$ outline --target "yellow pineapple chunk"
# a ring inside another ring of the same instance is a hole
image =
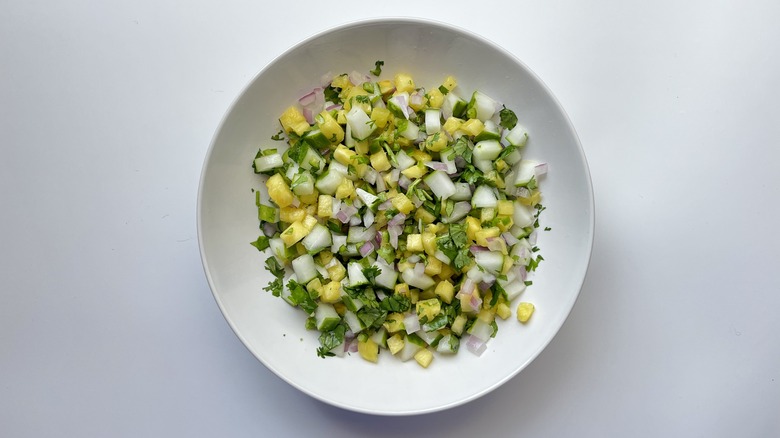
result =
[[[420,319],[427,316],[427,320],[430,321],[434,319],[441,311],[441,302],[436,298],[432,298],[416,302],[416,311]]]
[[[427,231],[422,233],[421,237],[424,250],[428,255],[434,255],[437,249],[436,240],[436,235]],[[417,211],[425,211],[424,209],[420,209]]]
[[[500,236],[500,229],[497,227],[490,227],[486,228],[480,230],[475,233],[475,238],[476,244],[482,246],[487,247],[488,245],[487,238],[494,238]]]
[[[418,364],[424,368],[427,368],[433,360],[433,353],[427,349],[424,348],[419,350],[414,356],[414,358]]]
[[[378,345],[370,337],[364,341],[358,341],[358,351],[361,357],[366,360],[370,362],[376,363],[378,360],[379,349]]]
[[[330,140],[331,144],[335,144],[344,140],[345,132],[344,130],[334,117],[327,111],[323,111],[316,117],[317,124],[322,134]]]
[[[340,163],[346,166],[352,164],[352,159],[357,155],[356,152],[348,148],[342,144],[339,144],[336,148],[333,154],[333,158]]]
[[[280,237],[287,247],[289,248],[302,239],[310,232],[304,225],[301,221],[294,222],[286,229],[281,233]]]
[[[282,114],[279,119],[280,122],[283,128],[286,132],[294,132],[299,136],[306,132],[310,127],[304,115],[294,106],[289,106]]]
[[[387,339],[388,350],[389,348],[390,353],[394,355],[403,349],[405,344],[404,339],[400,334],[396,334]]]
[[[444,101],[444,96],[439,89],[434,89],[428,92],[428,106],[433,109],[440,109]]]
[[[344,266],[337,259],[333,266],[327,268],[328,275],[330,279],[334,282],[338,282],[345,278],[346,274],[346,270]]]
[[[526,323],[530,318],[535,311],[535,307],[532,303],[528,302],[520,302],[517,308],[517,319],[522,323]]]
[[[434,257],[429,257],[427,260],[424,271],[426,275],[432,276],[437,275],[441,273],[442,267],[442,262]]]
[[[460,119],[455,117],[451,117],[447,119],[442,127],[443,130],[452,136],[461,126],[464,121]]]
[[[457,86],[457,82],[455,78],[454,77],[450,75],[443,81],[442,86],[446,88],[447,90],[451,91]]]
[[[317,210],[317,216],[321,217],[326,219],[332,217],[332,206],[333,198],[329,195],[319,195]]]
[[[393,197],[391,201],[394,208],[400,212],[407,215],[414,209],[414,205],[408,197],[401,193],[400,193]]]
[[[321,291],[320,300],[326,303],[334,303],[340,301],[340,291],[341,285],[339,281],[331,281],[323,286]]]
[[[464,314],[459,314],[454,320],[450,328],[452,332],[460,336],[463,332],[466,323],[468,319]]]
[[[298,221],[303,221],[306,216],[306,210],[302,208],[288,207],[284,207],[279,209],[279,217],[281,221],[288,223],[292,223]]]
[[[426,224],[430,224],[434,222],[437,218],[432,214],[425,209],[424,208],[420,208],[415,211],[415,219],[420,220],[424,223]]]
[[[512,216],[514,213],[514,203],[510,200],[499,200],[497,204],[497,211],[499,216]]]
[[[406,247],[407,251],[420,252],[424,251],[423,250],[422,238],[421,234],[408,234],[407,237],[407,245]]]
[[[413,80],[411,76],[407,74],[403,73],[395,74],[394,80],[396,91],[396,93],[407,92],[412,93],[415,89],[415,85]]]
[[[293,203],[294,195],[285,181],[282,176],[278,174],[275,174],[267,180],[266,185],[270,198],[281,208],[288,207]]]
[[[465,122],[461,124],[460,129],[466,133],[471,136],[476,136],[484,130],[484,125],[482,121],[478,119],[470,119]]]
[[[406,169],[400,172],[408,178],[413,179],[421,178],[423,176],[428,172],[428,168],[421,162],[418,162],[417,164]]]
[[[447,280],[445,280],[438,283],[435,289],[435,293],[444,303],[450,304],[454,297],[454,287],[452,283]]]
[[[499,303],[496,307],[496,313],[500,318],[504,320],[508,319],[511,314],[511,310],[507,304],[502,302],[503,303]]]
[[[355,193],[354,185],[352,181],[347,178],[344,178],[341,183],[337,188],[335,195],[336,199],[344,199],[349,197]]]
[[[428,136],[425,141],[424,145],[426,149],[434,152],[438,152],[444,150],[447,146],[447,136],[443,135],[439,132]]]
[[[372,167],[377,171],[383,172],[390,169],[391,165],[389,161],[385,152],[380,150],[380,151],[370,155],[370,162]]]
[[[393,82],[389,80],[382,80],[377,82],[381,94],[385,95],[393,92],[395,87],[394,86]]]
[[[405,329],[404,322],[404,315],[401,313],[390,313],[385,320],[383,324],[384,327],[387,332],[392,333],[398,332]]]

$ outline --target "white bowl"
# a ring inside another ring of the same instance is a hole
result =
[[[592,188],[586,161],[574,129],[557,100],[537,76],[511,54],[475,34],[445,24],[417,19],[374,19],[341,26],[308,39],[288,50],[259,73],[234,102],[217,130],[205,160],[200,183],[198,203],[198,236],[204,269],[215,298],[228,323],[248,349],[271,371],[303,392],[332,405],[359,412],[388,415],[420,414],[453,407],[484,395],[516,375],[534,359],[555,336],[572,309],[584,281],[593,243],[594,211]],[[318,333],[304,329],[305,314],[261,289],[272,279],[262,266],[266,256],[248,244],[260,234],[252,189],[262,187],[250,165],[259,146],[276,144],[269,138],[278,131],[278,115],[307,90],[318,84],[322,74],[372,70],[375,60],[384,60],[383,78],[398,72],[409,72],[420,86],[438,86],[446,75],[454,75],[464,93],[479,89],[515,110],[531,135],[524,156],[549,163],[549,174],[540,182],[546,209],[541,216],[541,227],[552,227],[550,232],[539,231],[538,245],[544,258],[533,278],[534,283],[519,300],[534,302],[537,310],[529,324],[522,325],[514,318],[499,322],[500,331],[480,358],[464,349],[454,357],[438,356],[427,370],[413,362],[401,362],[384,352],[377,364],[366,362],[357,355],[324,359],[317,357]]]

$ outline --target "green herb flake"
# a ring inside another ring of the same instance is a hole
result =
[[[375,76],[379,76],[381,74],[382,70],[382,66],[384,65],[384,61],[378,59],[375,63],[375,68],[372,70],[369,72]]]
[[[511,129],[515,127],[518,121],[516,114],[511,110],[503,106],[499,113],[500,119],[500,126],[505,127],[503,128]]]

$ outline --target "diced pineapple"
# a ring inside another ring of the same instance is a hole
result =
[[[406,247],[407,251],[419,252],[423,252],[423,247],[421,234],[407,234],[407,245]]]
[[[309,282],[306,286],[306,289],[310,292],[316,292],[319,297],[322,293],[322,291],[323,287],[320,279],[319,278],[315,278]]]
[[[347,198],[351,196],[355,193],[354,185],[352,181],[347,178],[344,178],[341,183],[337,188],[335,195],[336,199],[343,199]]]
[[[279,119],[280,122],[283,128],[286,132],[294,132],[299,136],[306,132],[310,127],[303,114],[294,106],[289,106],[282,114]]]
[[[340,281],[333,281],[333,280],[323,286],[321,291],[320,300],[327,303],[334,303],[340,301],[340,292],[341,286]]]
[[[480,220],[483,224],[484,223],[491,221],[495,218],[496,214],[496,209],[494,208],[482,208],[480,212]]]
[[[378,128],[382,129],[386,127],[390,119],[391,113],[387,108],[377,108],[372,108],[370,115],[371,120],[373,121]]]
[[[451,117],[447,119],[442,127],[442,129],[446,132],[451,136],[462,126],[463,120],[455,117]]]
[[[394,293],[399,295],[403,295],[408,297],[410,293],[410,289],[407,283],[397,283],[394,287]]]
[[[541,193],[537,190],[533,190],[531,194],[527,197],[521,197],[523,196],[518,197],[518,201],[524,205],[530,206],[534,206],[541,201]]]
[[[382,172],[390,169],[391,165],[389,161],[385,152],[381,150],[370,155],[370,162],[372,167],[377,171]]]
[[[484,130],[484,124],[481,120],[477,119],[470,119],[463,123],[462,123],[459,129],[465,132],[471,136],[476,136]]]
[[[441,272],[442,268],[442,262],[434,257],[429,257],[425,266],[425,270],[424,271],[426,275],[432,276],[437,275]]]
[[[284,207],[279,209],[279,217],[281,221],[288,223],[292,223],[298,221],[303,221],[306,216],[306,210],[302,208],[288,207]]]
[[[392,355],[394,355],[403,349],[405,344],[404,339],[400,334],[395,334],[387,340],[388,349]]]
[[[495,161],[495,166],[497,171],[500,172],[504,172],[504,171],[508,166],[508,165],[503,159],[499,159]]]
[[[454,319],[450,328],[452,332],[460,336],[463,332],[465,325],[468,320],[467,315],[460,314]]]
[[[432,109],[440,109],[444,101],[444,96],[441,91],[437,89],[434,89],[428,92],[428,106]]]
[[[433,223],[437,218],[432,214],[425,209],[424,208],[420,208],[415,211],[415,219],[420,220],[424,223],[427,224]]]
[[[418,351],[414,356],[414,358],[418,364],[424,368],[427,368],[433,360],[433,354],[429,349],[423,348]]]
[[[340,282],[346,275],[346,269],[337,259],[333,266],[327,268],[328,275],[333,282]]]
[[[423,232],[421,236],[423,247],[427,255],[434,255],[437,249],[436,240],[436,235],[433,233],[427,232]],[[419,209],[416,211],[426,211],[423,209]]]
[[[405,329],[404,322],[404,315],[401,313],[389,313],[383,324],[384,327],[387,332],[392,333],[398,332]]]
[[[407,215],[414,209],[414,205],[408,197],[401,193],[400,193],[393,197],[391,201],[394,208],[400,212]]]
[[[405,176],[410,179],[415,179],[423,177],[428,171],[428,169],[422,162],[418,162],[417,164],[406,169],[401,172]]]
[[[317,216],[321,217],[326,219],[332,217],[332,206],[333,198],[329,195],[319,195],[317,212]]]
[[[495,317],[494,312],[492,312],[488,309],[483,309],[479,311],[477,315],[477,319],[484,321],[482,322],[490,323],[494,321]],[[486,301],[489,301],[486,296],[486,299],[482,302]]]
[[[379,87],[379,90],[381,94],[386,95],[393,92],[395,88],[395,87],[392,81],[388,80],[381,80],[377,82],[377,83]]]
[[[514,264],[514,259],[511,257],[504,257],[504,262],[501,270],[501,274],[503,275],[507,275],[512,268]],[[507,256],[507,250],[508,249],[504,248],[503,252],[505,256],[506,254]]]
[[[443,280],[446,280],[452,277],[455,273],[455,272],[450,266],[446,264],[442,264],[442,268],[440,273],[439,274],[439,278]]]
[[[420,319],[427,316],[427,320],[430,321],[434,319],[441,311],[441,303],[439,299],[435,298],[431,298],[416,302],[416,312]]]
[[[443,150],[447,147],[447,136],[443,135],[439,132],[428,136],[425,141],[424,145],[426,149],[435,152],[439,152]]]
[[[451,91],[457,86],[457,82],[455,78],[454,77],[450,75],[450,76],[446,77],[442,84],[442,86],[446,88],[447,90]]]
[[[510,200],[499,200],[497,204],[497,212],[499,216],[512,216],[514,213],[514,203]]]
[[[317,118],[317,123],[320,130],[323,135],[330,140],[331,144],[335,144],[344,140],[345,132],[334,117],[327,111],[322,111]]]
[[[378,360],[379,348],[377,343],[370,338],[369,338],[364,341],[358,341],[358,351],[361,357],[367,361],[376,363]]]
[[[482,229],[480,221],[478,219],[471,216],[467,216],[466,218],[467,230],[466,228],[467,237],[472,241],[476,241],[476,233]]]
[[[333,158],[340,163],[346,166],[352,164],[353,157],[357,156],[356,152],[348,148],[342,144],[339,144],[333,153]]]
[[[411,290],[410,291],[410,300],[412,304],[416,304],[419,300],[419,294],[420,296],[419,290],[415,289]]]
[[[532,303],[528,302],[520,302],[517,308],[517,319],[522,323],[526,323],[530,318],[535,311],[535,307]]]
[[[496,309],[496,313],[500,318],[504,320],[508,319],[511,315],[511,310],[507,304],[502,302],[502,303],[497,304]]]
[[[334,77],[331,82],[331,87],[336,88],[342,88],[342,89],[351,85],[351,83],[347,74],[342,74]]]
[[[407,74],[403,73],[399,73],[395,75],[394,80],[396,91],[396,93],[407,92],[412,93],[415,89],[415,85],[413,80],[411,76]]]
[[[414,149],[408,153],[410,157],[414,159],[420,163],[423,163],[428,162],[432,160],[432,156],[429,154],[423,151],[418,149]]]
[[[435,294],[445,303],[450,304],[454,296],[454,287],[452,283],[447,280],[445,280],[438,283],[435,290]]]
[[[319,253],[317,257],[319,258],[319,263],[321,266],[325,266],[329,264],[333,258],[333,253],[328,250],[324,250]]]
[[[314,192],[308,195],[302,195],[298,197],[302,204],[309,205],[306,207],[314,207],[309,214],[314,214],[316,211],[316,205],[315,207],[319,194],[316,190]]]
[[[307,214],[305,218],[303,219],[302,223],[304,227],[307,231],[307,233],[311,231],[318,222],[316,218],[314,216],[310,215]]]
[[[270,198],[281,208],[290,206],[294,200],[294,196],[288,185],[280,174],[275,174],[267,180],[266,185]]]
[[[309,231],[304,225],[302,221],[296,221],[291,224],[288,228],[281,233],[280,237],[285,244],[288,248],[292,246],[308,235]]]
[[[485,228],[480,230],[475,233],[475,240],[476,244],[482,246],[487,247],[488,245],[487,239],[497,237],[500,235],[500,229],[497,227],[491,227]]]

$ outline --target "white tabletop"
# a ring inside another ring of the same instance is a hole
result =
[[[0,10],[0,279],[0,435],[5,436],[606,436],[777,436],[780,432],[780,284],[777,273],[780,262],[780,176],[780,85],[780,3],[775,1],[535,2],[278,2],[200,1],[70,2],[10,0]],[[344,411],[312,399],[274,376],[244,348],[222,317],[205,280],[196,241],[195,204],[201,166],[214,130],[233,99],[259,70],[294,43],[336,24],[384,14],[433,18],[475,31],[514,53],[543,78],[567,110],[579,134],[590,165],[596,199],[596,237],[589,273],[572,315],[548,348],[527,368],[501,388],[473,402],[444,412],[407,418],[376,417]]]

